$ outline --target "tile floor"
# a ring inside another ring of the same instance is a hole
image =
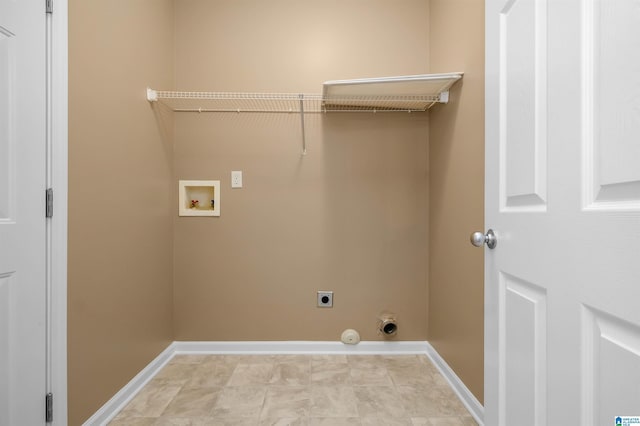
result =
[[[477,424],[427,357],[420,355],[394,356],[366,355],[176,355],[113,420],[110,425],[153,426],[256,425],[328,425],[332,426],[351,425],[415,425],[464,426]]]

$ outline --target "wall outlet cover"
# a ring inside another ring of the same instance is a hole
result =
[[[232,171],[231,174],[231,187],[234,188],[242,188],[243,184],[242,171]]]

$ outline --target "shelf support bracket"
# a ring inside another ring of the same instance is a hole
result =
[[[147,100],[150,102],[154,102],[158,101],[158,98],[157,91],[150,88],[147,88]]]
[[[305,131],[304,110],[304,101],[303,103],[304,96],[303,94],[299,94],[299,104],[301,123],[302,146],[302,155],[306,155],[306,142]]]
[[[447,90],[442,92],[441,92],[439,96],[439,103],[444,103],[444,104],[448,103],[449,99],[449,90]]]

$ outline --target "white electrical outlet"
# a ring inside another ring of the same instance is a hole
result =
[[[242,171],[232,171],[231,174],[231,187],[234,188],[241,188],[243,187],[242,178]]]

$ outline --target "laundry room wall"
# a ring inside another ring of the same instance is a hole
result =
[[[221,217],[177,217],[177,206],[173,208],[175,237],[174,260],[175,340],[338,340],[344,328],[357,328],[364,340],[382,340],[376,331],[377,315],[385,309],[398,314],[398,340],[427,340],[428,210],[428,114],[386,113],[334,113],[305,115],[307,154],[302,157],[300,118],[297,114],[233,113],[176,113],[175,180],[190,179],[221,180]],[[319,93],[325,80],[428,73],[429,2],[422,0],[383,1],[293,0],[192,0],[176,2],[176,89],[190,91]],[[317,290],[334,290],[334,308],[316,308]],[[244,189],[230,189],[230,171],[243,171]]]
[[[68,378],[69,425],[80,425],[172,342],[172,216],[170,198],[173,193],[172,116],[155,112],[144,97],[147,85],[170,87],[174,83],[173,64],[173,0],[145,0],[109,2],[69,0],[69,190],[68,289]]]
[[[431,72],[464,71],[463,80],[452,88],[450,104],[435,106],[430,113],[430,214],[429,341],[481,403],[483,401],[484,307],[484,281],[483,250],[470,245],[469,236],[472,232],[484,229],[484,2],[480,0],[431,0]]]

